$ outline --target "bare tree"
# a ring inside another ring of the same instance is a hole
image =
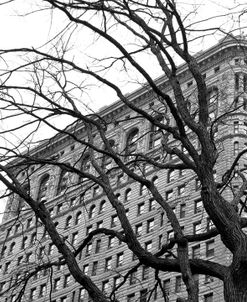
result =
[[[246,301],[247,293],[246,267],[247,237],[243,229],[247,222],[240,214],[246,207],[243,198],[246,192],[246,181],[243,168],[236,171],[237,164],[242,165],[243,150],[233,158],[229,169],[220,172],[222,181],[215,181],[215,167],[221,165],[224,158],[221,141],[216,140],[218,127],[226,127],[230,117],[243,108],[244,103],[227,102],[216,118],[211,118],[212,106],[227,89],[219,91],[207,85],[200,63],[201,57],[193,55],[193,44],[201,35],[201,20],[193,23],[190,14],[196,15],[195,10],[183,16],[176,1],[67,1],[45,0],[45,8],[63,13],[69,22],[55,38],[42,48],[36,49],[29,48],[1,50],[1,59],[6,65],[1,73],[1,113],[3,123],[15,120],[16,125],[0,132],[7,142],[2,147],[0,180],[8,189],[10,198],[19,197],[35,215],[37,224],[41,223],[60,255],[56,261],[45,261],[41,251],[41,257],[15,282],[12,288],[20,288],[15,300],[19,302],[30,279],[39,271],[56,267],[65,264],[76,281],[86,289],[93,301],[117,301],[117,292],[131,274],[142,265],[154,269],[156,282],[153,290],[160,286],[167,302],[167,294],[160,281],[159,272],[180,272],[188,294],[187,301],[198,301],[198,284],[194,277],[195,274],[209,275],[223,281],[225,301]],[[32,195],[32,179],[42,167],[60,168],[62,172],[60,179],[60,193],[75,188],[82,196],[93,186],[100,187],[112,206],[120,222],[123,232],[100,227],[90,232],[81,244],[71,246],[58,229],[46,206],[45,194],[48,180],[44,178],[44,185],[37,196]],[[128,217],[124,203],[118,200],[112,180],[112,175],[123,175],[140,184],[161,207],[170,221],[174,236],[158,250],[151,253],[143,247]],[[204,208],[215,227],[199,234],[185,234],[170,204],[153,179],[146,174],[147,166],[162,171],[190,171],[192,179],[198,179],[201,185],[201,196]],[[139,264],[127,273],[120,284],[107,296],[80,267],[79,255],[98,234],[115,237],[126,245],[139,260]],[[103,85],[112,90],[131,113],[131,122],[135,124],[148,121],[152,128],[139,133],[137,127],[129,134],[125,148],[121,149],[110,137],[111,128],[121,127],[129,121],[129,117],[121,119],[90,111],[84,100],[91,79],[94,86]],[[228,264],[202,259],[192,259],[189,250],[189,244],[219,236],[232,257]],[[125,73],[131,81],[142,83],[140,93],[149,95],[157,101],[148,109],[126,96],[110,71],[116,68]],[[94,40],[106,43],[107,53],[92,54],[91,67],[84,63],[84,58],[79,49],[71,51],[71,45],[82,36],[80,31],[89,29]],[[65,137],[81,147],[81,156],[72,162],[63,160],[48,151],[49,145]],[[160,146],[156,155],[143,152],[138,147],[146,136],[152,136]],[[182,62],[195,84],[189,95],[183,87],[178,66]],[[159,67],[166,76],[157,80],[150,67],[140,60],[144,54]],[[52,128],[55,137],[40,144],[40,133]],[[204,28],[205,37],[215,32],[224,32],[223,27]],[[237,173],[241,185],[238,190],[230,193]],[[240,39],[241,57],[245,56],[246,42]],[[14,67],[9,63],[17,53],[19,57]],[[24,210],[20,207],[15,209],[18,219]],[[16,133],[21,137],[13,143],[12,135]],[[229,34],[230,40],[238,43],[237,39]],[[64,122],[71,124],[64,129]],[[76,174],[80,183],[74,181]],[[168,160],[173,155],[177,160]],[[170,88],[164,87],[163,83],[167,83]]]

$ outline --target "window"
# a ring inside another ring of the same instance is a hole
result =
[[[112,248],[114,245],[115,241],[115,237],[111,236],[109,237],[108,238],[108,249]]]
[[[149,267],[147,266],[143,266],[142,269],[142,280],[147,280],[149,277]]]
[[[175,180],[175,170],[169,170],[167,174],[167,183],[169,183],[174,180]]]
[[[57,214],[61,213],[63,205],[64,204],[61,204],[57,205]]]
[[[159,181],[158,176],[154,176],[152,179],[152,183],[156,186],[158,186]]]
[[[140,186],[140,190],[139,195],[141,196],[146,194],[147,192],[147,187],[145,185],[141,184]]]
[[[184,218],[185,216],[186,204],[180,204],[180,218]]]
[[[31,227],[32,223],[32,218],[28,218],[27,221],[27,223],[26,228],[29,229]]]
[[[234,127],[234,134],[240,133],[239,132],[239,122],[238,121],[234,121],[233,125]]]
[[[137,205],[137,215],[142,215],[144,212],[144,203],[141,203]]]
[[[166,195],[165,194],[166,200],[168,200],[173,198],[173,190],[170,190],[165,193]]]
[[[137,279],[136,278],[136,272],[137,271],[133,272],[129,275],[129,284],[131,285],[136,284]]]
[[[147,289],[144,289],[140,291],[140,302],[146,302],[147,300],[147,293],[148,293]]]
[[[125,192],[125,200],[124,198],[125,202],[126,202],[130,201],[131,195],[131,190],[129,187]]]
[[[4,274],[8,273],[9,271],[10,266],[10,262],[7,262],[5,265]]]
[[[76,225],[80,224],[82,217],[82,213],[80,212],[79,211],[76,215],[75,221],[75,225]]]
[[[5,287],[6,282],[5,284],[5,282],[1,282],[0,285],[0,292],[4,291]]]
[[[19,232],[20,230],[20,224],[17,224],[15,227],[15,233],[14,231],[15,234]]]
[[[115,278],[114,276],[113,283],[113,287],[115,288],[120,284],[121,278],[120,276],[116,276]]]
[[[178,194],[179,196],[184,195],[185,191],[185,185],[182,185],[178,187]]]
[[[68,216],[70,217],[67,217],[65,225],[65,228],[67,228],[71,227],[72,223],[72,216]]]
[[[10,244],[9,253],[12,253],[14,249],[15,245],[15,242],[13,242]]]
[[[65,170],[62,170],[60,176],[57,192],[57,194],[59,194],[66,190],[68,188],[69,182],[69,172]]]
[[[29,299],[32,301],[33,301],[36,295],[36,288],[32,288],[30,291],[30,295]]]
[[[213,302],[213,293],[209,293],[209,294],[204,295],[204,302]]]
[[[94,263],[93,261],[92,268],[92,276],[95,276],[97,274],[98,262],[99,261],[95,261]]]
[[[104,200],[102,200],[99,207],[99,214],[103,213],[105,211],[106,201]]]
[[[215,228],[215,226],[211,219],[209,218],[207,218],[207,231],[209,231],[214,228]]]
[[[124,180],[124,174],[122,173],[118,175],[117,176],[117,186],[121,186],[119,185],[123,184]]]
[[[23,236],[22,242],[21,249],[25,249],[27,246],[27,242],[28,238],[26,235],[24,238]]]
[[[87,226],[86,231],[86,235],[88,235],[91,231],[92,233],[92,225],[88,225],[90,226]]]
[[[113,215],[111,218],[111,226],[110,227],[112,228],[117,226],[117,223],[118,219],[117,215]]]
[[[83,266],[83,272],[86,276],[88,274],[89,268],[89,264],[87,264]]]
[[[196,178],[195,183],[195,189],[196,191],[200,190],[201,186],[201,184],[198,178],[197,180]]]
[[[151,125],[149,141],[149,149],[152,149],[158,146],[160,146],[161,142],[162,135],[162,131],[160,130],[158,126],[157,126],[152,123]],[[157,121],[162,122],[162,116],[156,118],[159,120]]]
[[[214,240],[209,240],[211,241],[206,242],[206,257],[210,257],[214,256]]]
[[[57,291],[59,288],[60,282],[60,278],[58,278],[54,280],[53,289],[53,291]]]
[[[238,155],[239,151],[239,142],[234,142],[234,151],[233,149],[234,156]]]
[[[31,237],[30,241],[30,245],[33,245],[35,243],[36,239],[36,232],[32,234]]]
[[[149,241],[145,243],[145,250],[149,252],[151,252],[152,248],[152,241]]]
[[[203,206],[202,201],[203,200],[199,199],[195,201],[194,206],[194,214],[201,213],[203,209]]]
[[[101,239],[97,239],[99,240],[96,240],[95,253],[99,253],[100,251],[101,243]]]
[[[205,278],[204,283],[207,283],[205,284],[210,283],[214,281],[214,278],[213,277],[209,275],[205,275]]]
[[[68,302],[67,297],[68,296],[63,296],[62,298],[61,296],[60,302]]]
[[[123,264],[123,255],[124,255],[122,251],[121,253],[119,253],[117,254],[116,267],[122,266]]]
[[[171,230],[167,232],[167,239],[168,241],[173,238],[174,238],[174,232],[175,231]]]
[[[38,199],[39,203],[41,201],[45,201],[46,199],[46,194],[47,194],[49,178],[50,178],[49,174],[47,174],[43,176],[40,182],[40,184],[38,194]]]
[[[85,293],[85,289],[84,288],[80,288],[79,293],[79,301],[77,302],[81,301],[79,302],[83,302],[84,300],[83,301]]]
[[[108,170],[111,169],[112,165],[112,158],[109,156],[105,154],[103,154],[102,159],[102,165],[101,163],[102,169]],[[108,142],[113,150],[115,149],[115,141],[112,139],[108,141]],[[105,149],[106,151],[108,150],[106,149]]]
[[[158,248],[161,249],[163,241],[163,235],[161,235],[163,234],[159,235],[158,239],[159,237],[158,242]]]
[[[126,155],[130,155],[134,153],[136,151],[137,145],[137,140],[139,132],[140,131],[136,128],[132,130],[128,135],[126,141]]]
[[[192,247],[192,258],[195,259],[199,259],[200,257],[200,245],[195,245],[197,246]]]
[[[164,280],[163,283],[163,287],[164,291],[166,294],[166,296],[169,296],[170,290],[170,279],[166,279],[168,280]]]
[[[88,243],[86,247],[86,256],[89,256],[92,250],[92,243]]]
[[[72,238],[71,243],[73,247],[77,242],[78,236],[78,232],[76,232],[72,234]]]
[[[155,201],[152,197],[149,201],[149,211],[151,211],[155,209]]]
[[[65,274],[64,281],[64,285],[63,286],[64,288],[69,286],[70,281],[71,277],[70,273],[69,275],[68,273],[66,276]]]
[[[95,186],[93,189],[93,197],[95,197],[100,194],[100,187],[99,186]]]
[[[127,302],[132,302],[136,301],[135,296],[135,294],[133,293],[127,296]]]
[[[89,154],[85,154],[83,157],[82,161],[81,170],[81,171],[85,173],[89,173],[91,169],[91,165],[90,158]],[[83,177],[81,175],[79,178],[79,182],[82,182],[83,181]]]
[[[160,226],[161,228],[164,224],[164,212],[161,212],[160,217]]]
[[[40,284],[40,288],[39,297],[44,297],[46,292],[46,284],[42,284],[41,286]]]
[[[96,211],[96,206],[94,205],[92,205],[89,210],[88,218],[90,218],[88,219],[94,218]]]
[[[41,247],[39,250],[39,258],[42,259],[45,255],[45,247]]]
[[[70,200],[70,207],[74,207],[76,203],[76,197],[72,197]]]
[[[19,256],[17,260],[17,266],[19,266],[23,261],[23,256]]]
[[[153,231],[154,227],[154,219],[151,219],[147,221],[147,233],[149,233]]]
[[[177,276],[175,280],[175,292],[177,293],[181,292],[182,286],[182,277],[181,276]]]
[[[111,270],[112,262],[112,257],[108,257],[110,258],[106,258],[105,261],[105,271],[107,271]]]
[[[137,237],[141,236],[142,234],[142,224],[139,224],[135,226],[135,233]]]
[[[193,225],[193,234],[198,234],[202,233],[202,230],[201,221],[197,221],[199,222],[195,222]]]
[[[102,220],[98,222],[97,223],[96,229],[97,228],[98,229],[103,227],[103,221]]]
[[[106,280],[102,282],[102,289],[103,293],[107,294],[109,290],[109,280]]]
[[[193,81],[189,81],[188,83],[187,81],[187,88],[188,88],[193,85]]]

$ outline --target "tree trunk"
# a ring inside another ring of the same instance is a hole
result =
[[[224,283],[224,297],[226,302],[246,302],[247,300],[247,274],[246,270],[242,270],[239,272],[230,274],[225,278]]]

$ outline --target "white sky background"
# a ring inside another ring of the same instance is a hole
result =
[[[31,13],[39,8],[37,4],[41,5],[42,1],[28,0],[15,0],[14,2],[4,5],[0,5],[0,49],[26,47],[39,47],[43,45],[59,31],[63,28],[66,23],[64,16],[61,14],[56,14],[49,10],[40,11]],[[215,15],[223,14],[226,12],[232,12],[232,8],[240,4],[244,5],[246,1],[242,0],[240,1],[228,0],[226,5],[223,1],[211,1],[207,0],[195,1],[187,0],[187,4],[183,4],[183,10],[190,12],[193,3],[200,3],[200,6],[197,6],[198,10],[197,19],[209,18]],[[97,89],[93,88],[90,92],[89,104],[95,111],[104,105],[108,105],[117,99],[116,95],[104,87]],[[89,32],[85,30],[82,37],[81,45],[84,50],[89,50],[96,56],[99,51],[103,54],[108,52],[107,47],[103,43],[95,49],[91,43],[87,44],[87,41],[93,41],[89,36]],[[193,50],[195,53],[205,49],[217,43],[219,36],[215,36],[201,41],[195,44]],[[135,89],[136,85],[130,84],[126,84],[129,79],[121,79],[116,69],[113,74],[114,78],[119,81],[125,93]],[[209,22],[209,26],[213,26],[213,22],[217,26],[218,21],[221,25],[224,19],[229,26],[229,18],[224,18],[214,19]],[[152,67],[149,61],[144,60],[143,65],[148,68]],[[161,74],[161,70],[151,70],[156,77]],[[2,212],[4,207],[3,201],[0,201],[0,212]],[[6,0],[0,0],[0,4],[6,2]],[[75,49],[75,51],[80,51],[80,49]],[[193,21],[195,20],[195,16],[193,16]],[[226,9],[225,5],[229,6]],[[242,9],[242,6],[237,9]],[[234,34],[239,34],[239,31]],[[77,46],[80,47],[80,42]],[[238,25],[236,22],[234,26]],[[29,12],[29,14],[24,14]]]

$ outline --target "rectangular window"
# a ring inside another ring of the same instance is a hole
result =
[[[113,215],[111,218],[111,226],[110,227],[112,228],[117,226],[117,223],[118,219],[117,215]]]
[[[203,209],[203,204],[201,199],[199,199],[195,201],[194,206],[194,214],[201,213]]]
[[[174,232],[175,231],[171,230],[167,232],[167,241],[168,241],[172,238],[174,238]]]
[[[60,283],[60,278],[58,278],[54,280],[53,289],[53,291],[57,291],[59,289]]]
[[[195,259],[199,259],[200,257],[200,245],[198,245],[193,247],[192,248],[192,258]]]
[[[131,285],[136,284],[137,279],[136,278],[136,272],[132,272],[129,277],[129,284]]]
[[[92,276],[95,276],[97,274],[98,262],[99,261],[95,261],[94,263],[93,261],[92,270]]]
[[[141,236],[142,234],[142,224],[139,224],[135,226],[135,233],[137,237]]]
[[[180,218],[184,218],[185,216],[185,214],[186,204],[180,204]]]
[[[72,246],[76,244],[78,239],[78,232],[76,232],[72,234],[72,238],[71,242]]]
[[[185,185],[182,185],[178,187],[178,196],[180,196],[184,195],[185,191]]]
[[[155,201],[152,197],[149,201],[149,211],[151,211],[155,209]]]
[[[36,288],[32,288],[30,291],[30,301],[33,301],[35,299],[36,293]]]
[[[115,237],[111,236],[112,237],[108,237],[108,249],[113,248],[115,240]]]
[[[133,293],[127,296],[127,302],[132,302],[136,301],[135,296],[135,294]]]
[[[175,292],[177,293],[181,292],[182,288],[182,277],[181,276],[177,276],[175,280]]]
[[[215,229],[215,226],[211,219],[208,217],[207,220],[207,231],[209,231],[213,229],[214,227]]]
[[[108,257],[110,258],[106,258],[105,261],[105,271],[107,271],[111,270],[112,261],[112,257]]]
[[[95,253],[99,253],[100,251],[101,243],[101,239],[98,239],[96,242],[95,249]]]
[[[137,215],[142,215],[144,212],[144,203],[140,203],[139,205],[138,203],[137,210]]]
[[[199,222],[195,222],[193,225],[193,234],[198,234],[202,233],[202,230],[201,221],[197,221]]]
[[[39,297],[44,297],[46,292],[46,284],[42,284],[40,287]]]
[[[116,267],[119,267],[123,265],[123,261],[124,255],[122,251],[121,253],[117,254]]]
[[[154,219],[151,219],[147,221],[147,233],[149,233],[153,231],[154,229]]]
[[[234,125],[233,123],[234,127],[234,134],[240,133],[239,132],[239,122],[238,121],[234,121]]]
[[[165,194],[166,200],[168,200],[173,198],[173,190],[170,190],[165,193],[166,195]]]
[[[97,221],[97,229],[104,227],[103,226],[103,221],[99,221],[98,223]]]
[[[151,252],[152,248],[152,241],[149,241],[145,243],[145,250],[149,252]]]
[[[71,277],[70,273],[69,275],[68,273],[66,276],[65,274],[64,281],[64,288],[69,286],[70,281]]]
[[[164,280],[163,283],[163,289],[167,297],[168,295],[169,297],[170,289],[170,279],[166,279],[168,280]]]
[[[160,226],[161,228],[164,224],[164,213],[163,211],[160,215]]]
[[[83,266],[83,272],[86,276],[88,274],[89,266],[88,264],[87,264]]]
[[[108,293],[109,289],[109,280],[106,280],[102,282],[102,290],[106,295]]]
[[[86,247],[86,256],[89,256],[91,254],[92,248],[92,243],[88,243]]]
[[[149,277],[149,267],[147,266],[143,266],[142,269],[142,280],[147,280]]]
[[[146,302],[147,300],[147,293],[148,293],[147,289],[144,289],[140,291],[140,302]]]
[[[206,257],[210,257],[214,256],[214,240],[209,240],[211,241],[206,242]]]
[[[209,294],[204,295],[204,302],[213,302],[213,293],[209,293]]]

